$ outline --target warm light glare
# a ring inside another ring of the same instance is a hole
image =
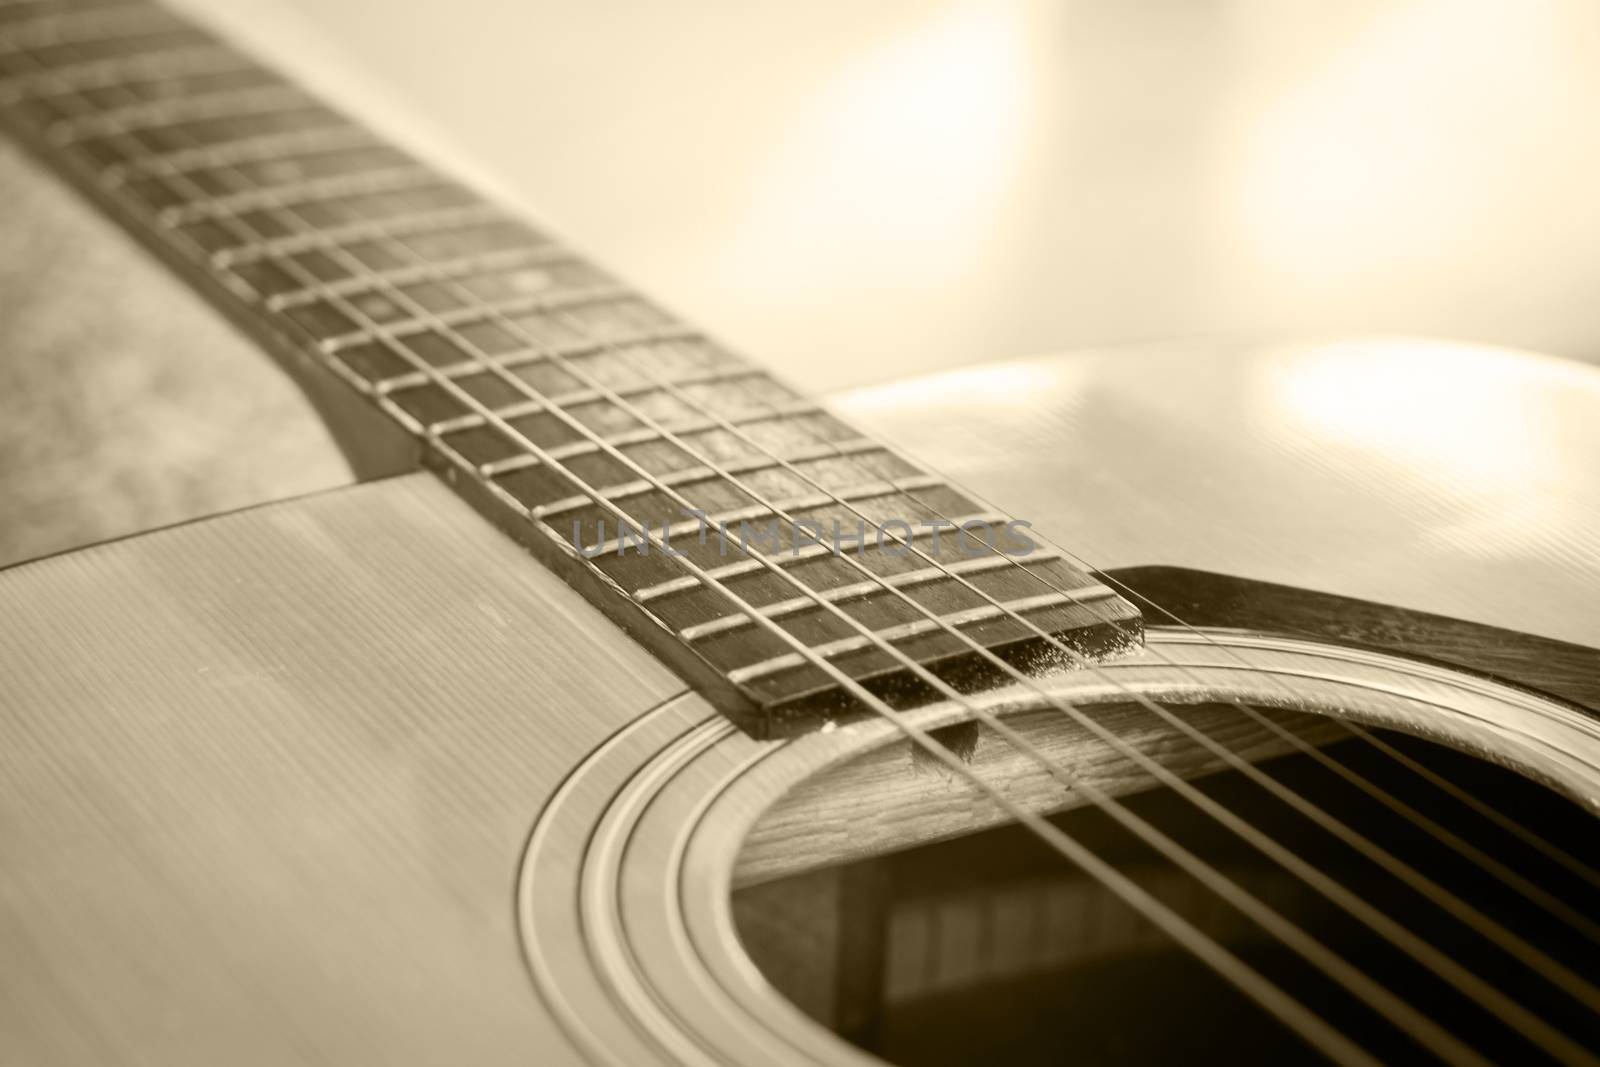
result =
[[[1052,396],[1057,415],[1074,402],[1077,392],[1073,384],[1089,376],[1092,368],[1084,362],[1039,361],[984,366],[893,382],[851,396],[848,406],[851,414],[869,414],[874,410],[910,410],[938,412],[944,409],[959,411],[970,404],[986,408],[1013,407],[1027,414],[1037,411],[1038,396]]]
[[[1600,403],[1600,389],[1588,368],[1515,351],[1414,340],[1384,340],[1318,345],[1290,355],[1271,366],[1264,400],[1281,406],[1287,437],[1274,443],[1300,452],[1325,470],[1349,470],[1373,493],[1434,500],[1441,513],[1429,524],[1430,535],[1481,555],[1514,555],[1524,550],[1529,531],[1570,525],[1579,519],[1564,513],[1582,504],[1569,490],[1590,476],[1594,456],[1583,456],[1569,438],[1585,405]]]
[[[829,257],[830,286],[854,278],[865,284],[915,289],[937,286],[970,271],[998,211],[1003,210],[1024,134],[1024,39],[1016,11],[1004,5],[967,5],[941,11],[861,59],[813,92],[804,110],[788,125],[782,145],[758,176],[740,226],[733,264],[759,255],[765,267],[750,296],[757,300],[784,293],[770,252],[779,248],[803,275],[787,280],[798,286],[814,285],[813,266],[841,232],[852,234],[850,257]]]
[[[1496,253],[1483,245],[1482,234],[1543,225],[1542,204],[1527,202],[1530,164],[1557,157],[1572,139],[1560,101],[1572,91],[1562,80],[1571,64],[1562,62],[1561,21],[1542,4],[1495,4],[1410,0],[1380,7],[1343,43],[1306,71],[1243,131],[1235,198],[1243,239],[1264,264],[1313,285],[1401,272],[1444,269],[1464,258]],[[1407,275],[1405,285],[1427,285],[1427,275]],[[1280,24],[1263,18],[1262,24],[1288,34]]]

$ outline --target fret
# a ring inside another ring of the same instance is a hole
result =
[[[972,653],[952,629],[1011,662],[1045,655],[1031,623],[1095,655],[1137,636],[1138,612],[1056,554],[1006,555],[1005,518],[841,422],[590,264],[192,28],[135,0],[111,19],[70,16],[61,2],[36,5],[45,20],[0,21],[0,108],[37,148],[127,210],[160,250],[204,275],[208,291],[260,330],[358,391],[419,441],[430,464],[550,565],[595,594],[598,605],[663,635],[662,654],[730,699],[727,710],[755,730],[775,729],[787,720],[850,709],[819,672],[756,620],[771,622],[878,691],[906,685],[893,649],[942,672]],[[753,531],[757,541],[725,554],[725,539]],[[823,545],[816,530],[835,531],[854,548]],[[656,551],[624,553],[631,540]]]

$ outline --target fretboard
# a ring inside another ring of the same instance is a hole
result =
[[[1137,642],[1141,624],[1136,609],[1002,514],[849,426],[480,196],[430,169],[192,24],[143,0],[0,0],[0,108],[8,127],[269,346],[345,383],[417,440],[425,462],[751,730],[769,734],[853,710],[853,701],[794,645],[797,641],[889,701],[905,707],[930,698],[928,686],[903,667],[907,659],[971,689],[993,672],[971,643],[1031,670],[1061,658],[1050,637],[1091,658]]]

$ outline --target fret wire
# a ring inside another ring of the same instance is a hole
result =
[[[847,680],[843,680],[846,684],[846,688],[848,688],[848,678],[845,679]],[[581,429],[581,427],[574,427],[574,429]],[[467,402],[471,403],[470,402],[470,398],[467,398]],[[821,666],[825,668],[826,670],[826,664],[825,664]],[[622,459],[620,455],[618,459]],[[780,638],[783,635],[779,635]]]

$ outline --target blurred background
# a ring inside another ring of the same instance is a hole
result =
[[[672,4],[476,0],[184,0],[183,6],[408,144],[492,190],[678,311],[807,389],[822,392],[959,365],[1066,349],[1190,337],[1293,337],[1393,332],[1518,347],[1584,359],[1600,357],[1600,122],[1600,4],[1418,0],[1331,3],[1276,0],[991,3],[827,2],[787,5],[711,0]],[[120,524],[134,528],[338,482],[347,476],[295,396],[265,383],[247,399],[233,384],[272,372],[244,348],[219,359],[219,342],[189,345],[175,326],[160,345],[163,387],[140,390],[135,370],[104,405],[159,411],[174,379],[214,381],[204,413],[146,418],[150,493],[158,493],[171,420],[188,421],[179,460],[196,484],[211,484],[204,420],[228,433],[232,491],[197,490]],[[0,371],[0,449],[32,413],[49,408],[70,427],[31,461],[34,515],[74,512],[71,465],[106,461],[104,421],[59,415],[132,355],[112,342],[85,354],[65,344],[52,363]],[[13,509],[0,533],[0,562],[107,534],[107,527],[59,533]],[[12,348],[29,280],[0,272]],[[34,181],[16,160],[0,172],[0,195]],[[68,270],[92,291],[92,273]]]
[[[548,3],[523,0],[204,0],[209,16],[329,79],[356,72],[393,112],[493,178],[538,217],[685,313],[819,390],[937,367],[1080,346],[1187,335],[1401,331],[1588,356],[1600,352],[1600,121],[1600,4],[1467,0],[1159,0],[1013,3],[843,2]]]

